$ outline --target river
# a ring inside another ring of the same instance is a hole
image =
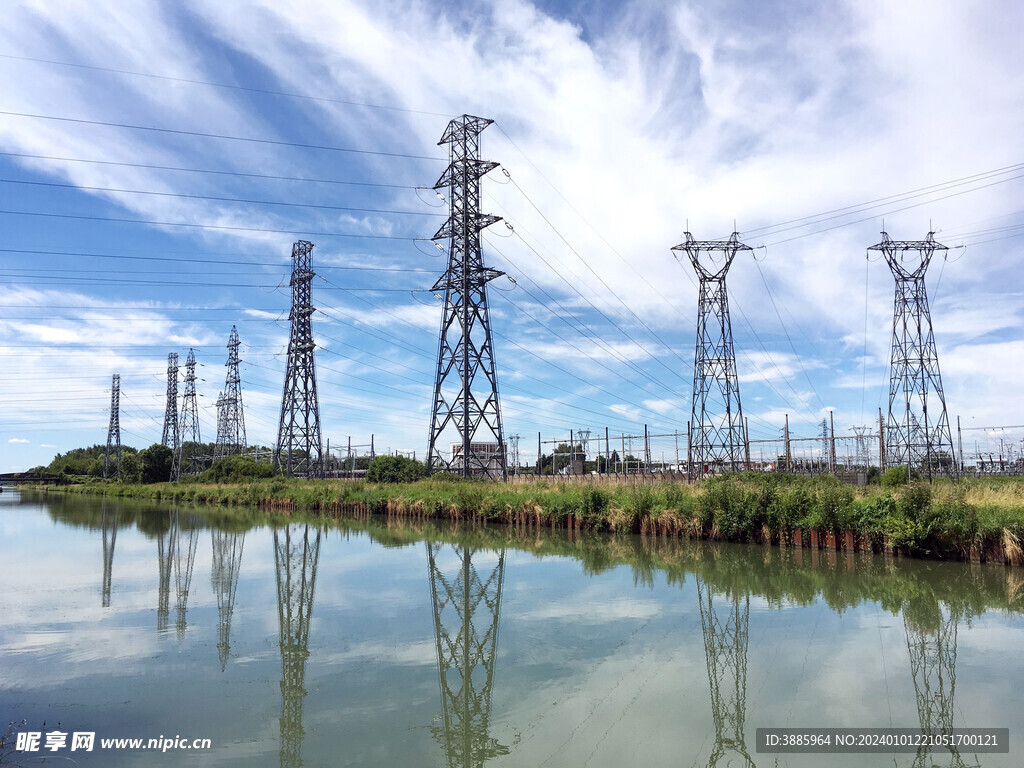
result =
[[[1020,766],[1024,761],[1024,571],[995,565],[931,562],[869,555],[647,538],[366,518],[326,522],[266,518],[258,513],[5,491],[0,496],[0,595],[0,728],[8,728],[0,763],[123,766],[500,766],[621,768],[625,766]],[[759,752],[758,729],[923,729],[1008,729],[1009,752],[964,748],[839,755]]]

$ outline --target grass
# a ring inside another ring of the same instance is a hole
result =
[[[230,484],[170,483],[150,485],[125,485],[100,481],[64,488],[61,492],[78,492],[184,503],[258,508],[290,515],[299,511],[330,516],[357,511],[402,517],[470,520],[743,542],[769,542],[791,537],[794,530],[857,534],[903,554],[961,560],[974,555],[1024,565],[1024,478],[991,478],[886,487],[852,488],[830,477],[807,478],[751,474],[712,478],[691,486],[683,484],[596,486],[550,482],[508,485],[446,479],[429,479],[407,484],[374,484],[361,481],[310,481],[270,478]]]

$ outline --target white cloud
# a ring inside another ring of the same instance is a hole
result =
[[[22,438],[11,438],[6,442],[14,444],[26,444],[30,442],[30,440]]]

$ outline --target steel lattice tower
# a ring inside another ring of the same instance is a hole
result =
[[[217,436],[216,439],[214,460],[221,458],[224,454],[220,448],[227,442],[227,427],[226,418],[225,397],[222,390],[218,395],[216,402]]]
[[[479,135],[493,120],[464,115],[451,121],[438,144],[449,144],[450,164],[433,187],[449,189],[450,217],[431,239],[450,239],[447,269],[430,290],[445,292],[427,454],[427,472],[446,470],[465,476],[475,475],[507,480],[507,457],[503,434],[486,289],[486,283],[505,273],[483,266],[479,232],[501,218],[480,212],[480,178],[499,164],[479,159]],[[449,461],[442,454],[445,439],[454,447]]]
[[[956,675],[957,632],[958,618],[952,611],[944,613],[937,601],[928,606],[926,598],[903,607],[904,623],[921,729],[923,733],[950,734],[954,726],[954,703]],[[916,753],[914,768],[930,768],[938,764],[932,759],[930,747],[920,747]],[[950,749],[950,767],[963,768],[965,764],[956,747]],[[908,608],[915,609],[912,616],[908,616]]]
[[[314,310],[311,300],[311,284],[315,273],[310,265],[313,243],[301,240],[294,243],[292,252],[293,268],[290,284],[292,288],[291,328],[281,416],[274,466],[287,476],[321,477],[323,472],[321,438],[314,352],[315,346],[311,329],[311,316]]]
[[[240,343],[237,328],[233,325],[227,347],[229,351],[226,367],[228,368],[224,392],[218,402],[218,436],[215,454],[215,459],[242,453],[246,447],[246,438],[239,366],[240,361],[238,351]]]
[[[498,553],[496,564],[481,574],[473,564],[474,553],[490,557],[492,553],[452,546],[459,562],[458,570],[445,574],[436,562],[445,545],[427,542],[428,563],[432,600],[442,708],[442,723],[431,728],[435,738],[443,745],[449,768],[479,768],[490,758],[508,754],[509,749],[488,734],[504,569],[504,550]]]
[[[230,654],[230,627],[244,545],[245,533],[231,533],[219,530],[211,531],[212,549],[211,585],[216,595],[218,610],[218,654],[223,672]]]
[[[884,230],[881,242],[868,248],[883,254],[895,279],[894,322],[892,342],[888,415],[886,430],[886,462],[889,467],[904,466],[929,478],[939,474],[955,477],[958,471],[945,403],[925,284],[925,274],[935,251],[948,251],[947,247],[934,240],[934,232],[929,232],[924,241],[892,241]]]
[[[178,387],[178,353],[169,353],[168,358],[166,403],[162,437],[161,442],[172,449],[172,456],[178,453],[179,443],[178,399],[177,395]]]
[[[741,469],[745,462],[746,428],[742,413],[726,286],[726,276],[737,252],[753,250],[740,242],[735,231],[727,241],[695,241],[690,233],[685,232],[685,242],[673,247],[672,251],[685,252],[699,279],[699,295],[690,426],[691,446],[690,466],[697,462],[701,474],[717,471],[733,471]],[[702,263],[701,256],[706,256],[707,263]]]
[[[304,685],[310,623],[320,548],[321,530],[295,526],[294,534],[290,526],[273,532],[277,582],[282,668],[282,711],[280,721],[280,764],[282,768],[299,768],[302,763],[301,752],[304,733],[302,722],[303,700],[306,694]]]
[[[108,512],[105,499],[101,504],[101,528],[103,555],[102,606],[110,607],[112,584],[112,569],[117,532],[118,514],[116,510],[112,513]]]
[[[196,364],[194,350],[190,348],[186,363],[186,370],[184,378],[184,391],[182,396],[180,416],[178,421],[179,435],[178,449],[175,453],[172,468],[172,479],[179,479],[184,474],[194,474],[194,460],[190,458],[188,470],[184,466],[184,443],[189,442],[193,443],[193,451],[201,441],[196,390],[196,378],[195,368]]]
[[[121,447],[119,421],[119,408],[120,378],[119,374],[114,374],[112,379],[110,415],[107,440],[105,453],[103,474],[104,478],[110,477],[110,455],[113,448],[116,455],[116,467],[115,476],[120,478],[121,470]]]
[[[746,678],[748,637],[749,595],[735,593],[716,606],[714,590],[698,576],[697,583],[711,697],[712,714],[715,732],[715,742],[708,764],[710,768],[717,765],[727,752],[733,753],[738,761],[727,760],[726,765],[745,765],[753,768],[754,763],[747,750],[744,735],[746,699]]]

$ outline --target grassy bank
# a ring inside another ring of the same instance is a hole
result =
[[[511,485],[435,480],[406,484],[371,484],[359,481],[303,481],[272,478],[234,484],[210,485],[191,483],[136,485],[96,482],[66,487],[60,491],[188,503],[257,507],[286,514],[297,511],[330,516],[358,511],[404,517],[470,520],[742,542],[782,543],[837,548],[883,549],[903,554],[948,559],[979,559],[1024,564],[1024,480],[1013,478],[967,479],[955,485],[949,482],[855,489],[832,479],[748,475],[714,478],[692,486],[676,484],[600,487],[557,484]]]

